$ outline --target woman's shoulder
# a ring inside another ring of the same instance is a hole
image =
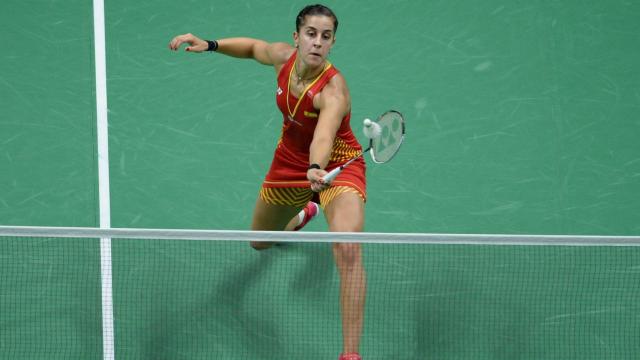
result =
[[[345,78],[340,72],[336,72],[323,87],[321,91],[313,98],[315,108],[319,109],[328,104],[342,104],[346,111],[350,111],[351,101],[349,90]]]
[[[270,52],[273,64],[278,71],[291,57],[296,49],[288,43],[280,42],[270,44],[271,50]]]
[[[335,91],[348,94],[348,87],[347,82],[345,78],[341,72],[334,68],[335,70],[334,74],[331,74],[331,76],[324,88],[331,91]]]

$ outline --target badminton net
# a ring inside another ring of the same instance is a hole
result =
[[[367,292],[364,327],[360,349],[364,359],[633,359],[640,351],[640,237],[419,234],[273,232],[20,227],[0,227],[0,351],[6,359],[105,359],[105,312],[112,315],[112,359],[335,359],[342,348],[339,281],[330,242],[362,242],[367,279]],[[248,241],[277,241],[281,244],[259,253],[248,246]],[[104,244],[109,245],[110,261],[104,260]],[[106,300],[104,282],[111,282]]]

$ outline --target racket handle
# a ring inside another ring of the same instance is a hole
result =
[[[341,166],[334,169],[325,175],[323,176],[323,180],[327,183],[329,183],[333,181],[338,174],[343,170],[344,166]]]
[[[357,159],[362,156],[363,153],[360,153],[359,155],[351,159],[342,165],[334,169],[328,173],[324,176],[323,175],[323,180],[328,183],[332,182],[335,178],[335,177],[339,175],[342,170]]]

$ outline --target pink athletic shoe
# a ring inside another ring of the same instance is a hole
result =
[[[300,213],[299,216],[303,216],[302,220],[299,225],[294,228],[294,231],[297,231],[301,229],[310,221],[319,214],[319,205],[314,202],[310,201]]]
[[[362,360],[361,356],[359,354],[355,353],[350,353],[348,354],[341,354],[339,360]]]

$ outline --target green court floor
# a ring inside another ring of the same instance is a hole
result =
[[[635,235],[640,234],[640,89],[639,4],[626,1],[392,1],[327,1],[341,21],[330,59],[344,75],[351,90],[353,127],[361,141],[360,121],[389,109],[401,110],[407,119],[407,137],[400,154],[390,164],[368,166],[367,232]],[[205,38],[248,36],[273,41],[292,41],[296,14],[306,3],[299,1],[199,1],[186,2],[105,0],[111,211],[112,227],[214,229],[248,229],[255,199],[279,135],[282,118],[275,106],[275,71],[252,61],[168,51],[167,44],[174,35],[190,32]],[[368,245],[365,251],[369,288],[362,352],[366,359],[630,359],[639,353],[640,317],[637,307],[640,254],[635,248],[594,248]],[[116,359],[334,359],[340,350],[338,280],[329,246],[293,244],[257,254],[247,244],[117,240],[113,244]],[[91,2],[71,0],[65,2],[8,0],[0,3],[0,35],[5,42],[0,63],[0,225],[97,227],[99,223],[93,11]],[[0,251],[0,359],[102,359],[102,341],[99,240],[1,239]],[[310,224],[307,230],[326,231],[323,218]]]

